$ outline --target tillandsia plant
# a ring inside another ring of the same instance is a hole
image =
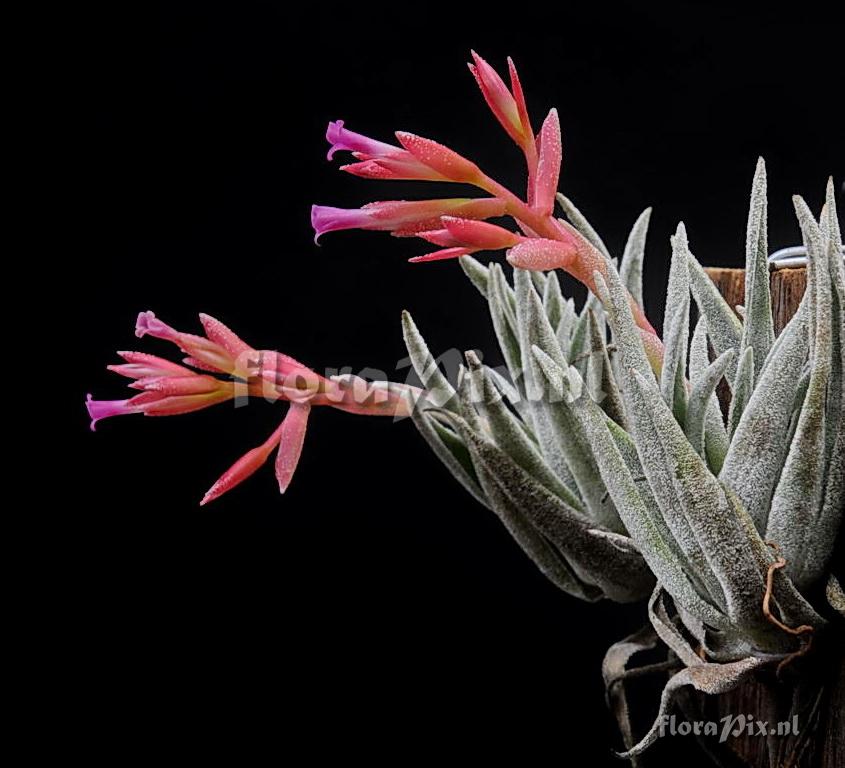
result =
[[[808,288],[794,317],[776,339],[772,316],[768,266],[766,172],[761,159],[754,177],[747,230],[745,302],[738,313],[726,303],[693,254],[682,222],[671,239],[672,257],[661,340],[643,310],[642,274],[650,208],[638,218],[618,263],[578,208],[557,191],[563,150],[558,115],[552,109],[535,135],[516,68],[509,60],[510,86],[475,52],[470,68],[494,116],[525,156],[527,182],[523,197],[504,187],[463,156],[435,141],[399,131],[396,145],[368,138],[335,121],[328,126],[329,156],[350,151],[355,161],[342,169],[362,178],[453,182],[481,189],[482,197],[375,202],[353,210],[314,205],[311,218],[316,235],[352,228],[381,230],[433,244],[438,250],[410,259],[417,263],[455,259],[486,300],[505,369],[490,368],[471,350],[454,384],[445,376],[407,311],[402,320],[407,350],[424,387],[323,377],[280,353],[254,351],[212,318],[202,317],[206,338],[176,332],[147,313],[139,317],[138,335],[150,334],[177,343],[197,371],[139,353],[121,353],[128,364],[113,367],[143,392],[127,401],[88,402],[92,418],[135,411],[153,415],[196,410],[243,394],[290,402],[288,415],[264,445],[246,454],[204,497],[208,502],[253,472],[279,444],[277,474],[283,491],[297,462],[310,405],[328,405],[357,413],[410,415],[423,438],[470,494],[500,518],[519,545],[556,586],[586,601],[647,602],[648,626],[609,649],[602,669],[629,758],[635,759],[658,737],[660,722],[686,686],[709,694],[724,694],[762,669],[795,670],[810,656],[815,641],[845,616],[845,598],[830,568],[845,503],[845,431],[843,427],[843,371],[845,367],[845,271],[832,182],[818,220],[799,197],[794,202],[807,256]],[[656,724],[636,743],[631,731],[624,686],[629,659],[661,641],[673,674],[666,683]],[[580,311],[562,292],[556,269],[572,274],[590,290]],[[494,261],[485,266],[470,254],[504,249],[513,279]],[[724,415],[715,391],[723,380],[731,390],[730,407]],[[488,219],[512,219],[514,229]]]

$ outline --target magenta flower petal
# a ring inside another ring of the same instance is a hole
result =
[[[375,140],[344,128],[344,121],[339,120],[329,123],[325,138],[331,145],[326,158],[331,161],[336,151],[347,151],[360,153],[369,157],[378,157],[401,151],[399,147]]]
[[[136,337],[141,338],[147,335],[177,343],[180,335],[176,330],[159,320],[152,311],[144,311],[138,314],[136,322],[135,333]]]
[[[99,420],[115,416],[124,415],[137,412],[137,408],[132,405],[129,399],[119,400],[94,400],[91,394],[89,393],[86,400],[86,408],[91,419],[90,428],[92,431],[96,431],[96,425]]]
[[[311,211],[311,223],[315,233],[315,242],[326,232],[360,228],[367,228],[372,218],[372,214],[360,209],[344,209],[327,206],[313,205]]]

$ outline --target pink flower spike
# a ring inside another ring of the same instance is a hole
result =
[[[344,120],[339,120],[329,123],[325,138],[331,145],[326,158],[331,161],[336,151],[348,151],[358,153],[368,157],[379,157],[401,152],[401,148],[372,139],[344,128]]]
[[[452,247],[436,251],[425,255],[414,257],[408,259],[409,263],[420,263],[452,259],[471,254],[479,250],[475,248],[459,247]]]
[[[552,109],[544,122],[540,132],[539,155],[533,199],[533,206],[545,215],[551,214],[554,204],[557,191],[562,157],[562,149],[560,125],[556,109]]]
[[[569,271],[571,267],[578,257],[578,251],[574,244],[541,238],[525,238],[507,253],[507,260],[512,266],[523,269],[544,271],[559,268]]]
[[[280,441],[284,424],[283,421],[263,444],[249,451],[236,461],[211,487],[200,502],[200,507],[219,497],[241,483],[257,471],[266,461],[272,451]]]
[[[440,218],[446,229],[460,245],[486,250],[497,250],[512,247],[520,242],[520,236],[504,228],[486,222],[447,216]]]
[[[91,394],[89,393],[86,400],[86,407],[91,420],[90,427],[91,431],[96,431],[96,425],[98,421],[103,419],[121,415],[125,415],[138,412],[138,409],[131,404],[131,400],[127,399],[121,400],[94,400]]]
[[[281,493],[284,493],[289,485],[299,461],[301,454],[311,407],[309,403],[297,403],[293,402],[290,406],[281,426],[281,434],[277,456],[275,463],[275,471]]]
[[[402,146],[419,161],[451,181],[472,184],[478,184],[484,179],[484,175],[475,163],[468,160],[456,152],[434,141],[411,133],[399,131],[396,136]]]

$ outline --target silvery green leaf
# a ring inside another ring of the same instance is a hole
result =
[[[718,474],[722,467],[729,445],[729,440],[723,419],[720,404],[715,393],[710,396],[706,409],[704,426],[705,440],[705,452],[708,465],[714,474]],[[701,316],[696,325],[690,347],[690,382],[694,387],[709,368],[709,358],[707,342],[706,320]]]
[[[565,196],[560,192],[556,196],[558,202],[569,220],[576,229],[595,247],[608,259],[611,258],[607,248],[598,234],[578,208]]]
[[[650,218],[652,211],[651,206],[642,212],[636,221],[629,235],[623,254],[619,270],[621,280],[640,307],[643,308],[642,275],[646,240]]]
[[[488,297],[489,311],[500,348],[509,372],[522,397],[525,395],[522,368],[520,345],[513,317],[508,305],[507,294],[508,287],[501,269],[497,264],[492,264],[490,270]]]
[[[732,437],[754,389],[754,352],[753,347],[745,347],[740,359],[732,385],[732,396],[728,416],[728,434]]]
[[[830,605],[841,615],[845,618],[845,593],[836,577],[832,573],[828,578],[826,589],[826,597]]]
[[[583,506],[580,500],[555,474],[542,458],[535,443],[528,438],[520,421],[505,404],[489,373],[489,369],[485,370],[474,353],[467,352],[467,361],[469,369],[468,380],[473,384],[472,388],[475,406],[486,421],[490,434],[499,448],[507,454],[523,469],[549,490],[578,512],[583,512]]]
[[[428,443],[432,450],[445,466],[473,497],[483,505],[489,507],[489,503],[479,484],[466,447],[457,435],[443,426],[430,415],[422,410],[421,404],[412,411],[411,418],[418,431]]]
[[[771,304],[769,277],[767,229],[767,188],[765,162],[759,157],[752,187],[746,239],[745,290],[745,320],[742,333],[741,348],[752,347],[754,351],[755,371],[755,378],[758,377],[775,338]]]
[[[792,443],[773,497],[766,537],[779,544],[787,561],[786,570],[800,590],[810,585],[810,578],[817,575],[820,562],[826,563],[834,541],[819,541],[816,534],[823,508],[826,465],[826,429],[835,426],[826,424],[826,403],[832,365],[832,303],[829,258],[818,225],[802,198],[796,197],[794,201],[808,257],[807,299],[810,316],[812,365],[808,387]]]
[[[831,367],[826,408],[826,429],[825,444],[827,470],[825,474],[825,488],[822,508],[818,524],[812,535],[813,540],[808,542],[808,549],[812,549],[805,576],[807,583],[812,583],[822,576],[840,528],[845,504],[845,412],[845,337],[845,269],[841,249],[841,232],[837,216],[832,179],[829,178],[823,220],[824,230],[827,234],[828,269],[831,281]]]
[[[667,446],[659,432],[665,425],[665,419],[656,425],[650,410],[655,399],[662,401],[656,388],[648,399],[641,394],[638,382],[645,379],[641,376],[632,375],[629,387],[628,413],[632,436],[636,445],[645,475],[656,502],[657,512],[665,523],[673,541],[681,551],[689,578],[700,594],[722,612],[726,612],[727,602],[720,580],[711,567],[705,550],[696,533],[696,526],[683,506],[689,494],[685,488],[680,487],[675,476],[677,471],[676,462],[683,461],[685,465],[695,466],[687,454],[694,449],[687,443],[688,449],[679,453],[675,451],[676,445]],[[706,485],[698,491],[703,494],[707,490]],[[659,416],[667,409],[664,403]],[[666,584],[672,594],[672,585]],[[700,615],[690,611],[699,618],[704,619]],[[719,500],[717,494],[712,501]]]
[[[604,336],[601,332],[593,310],[588,313],[589,320],[590,352],[588,360],[587,375],[588,386],[592,397],[602,408],[608,416],[625,428],[626,424],[623,401],[613,373]]]
[[[541,485],[494,445],[472,430],[461,429],[462,436],[469,446],[474,460],[481,463],[485,472],[531,524],[565,556],[570,566],[583,582],[597,585],[609,599],[626,602],[642,598],[653,586],[653,578],[636,547],[621,547],[612,539],[595,535],[582,516]]]
[[[452,409],[456,408],[455,395],[455,390],[441,371],[412,318],[409,312],[403,311],[402,315],[403,337],[413,366],[427,392],[427,397],[430,403]]]
[[[680,424],[685,423],[686,403],[685,372],[689,339],[689,320],[690,296],[687,263],[689,252],[686,231],[683,223],[679,223],[675,235],[671,238],[672,248],[672,256],[666,300],[663,329],[665,347],[661,374],[660,387],[662,396]]]
[[[521,417],[521,424],[527,436],[531,439],[536,441],[530,426],[526,423],[526,419],[530,418],[527,404],[515,385],[495,369],[489,367],[487,370],[499,391],[500,391]]]
[[[837,213],[835,198],[835,192],[833,178],[829,176],[826,188],[826,200],[825,204],[827,215],[827,237],[836,245],[840,246],[841,251],[842,240],[841,229]],[[845,268],[843,265],[843,260],[840,253],[838,260],[838,267],[841,274]]]
[[[540,571],[545,576],[557,587],[568,594],[588,602],[595,602],[604,596],[601,590],[593,585],[585,584],[574,572],[572,568],[563,556],[526,518],[523,512],[505,493],[489,471],[484,470],[479,473],[482,485],[489,496],[491,507],[515,541]]]
[[[542,308],[539,298],[524,270],[516,269],[515,277],[519,323],[527,392],[531,406],[535,428],[543,455],[556,471],[555,462],[561,458],[576,484],[580,495],[592,519],[609,530],[622,531],[622,526],[611,501],[606,496],[606,491],[587,440],[578,421],[572,414],[566,392],[561,396],[551,394],[548,382],[532,349],[535,345],[563,369],[568,369],[555,335]]]
[[[767,663],[765,659],[750,656],[739,661],[724,664],[706,663],[686,668],[675,674],[667,683],[663,691],[657,718],[649,731],[639,743],[618,757],[629,759],[642,753],[660,737],[660,725],[664,724],[680,688],[691,685],[698,691],[712,695],[725,693],[737,687],[757,669]]]
[[[488,288],[489,270],[476,259],[471,256],[464,256],[459,258],[459,264],[468,278],[484,297],[488,298]]]
[[[654,630],[663,642],[675,653],[685,666],[697,666],[705,663],[695,652],[668,613],[664,600],[667,594],[662,584],[658,582],[653,591],[648,603],[648,615]]]
[[[706,458],[705,449],[705,438],[704,431],[706,414],[717,385],[724,375],[735,354],[733,350],[728,350],[717,358],[696,380],[689,397],[686,414],[685,432],[690,443],[701,456]]]
[[[557,337],[564,357],[571,363],[573,356],[571,347],[572,343],[572,336],[575,326],[579,319],[574,307],[574,302],[571,298],[563,302],[560,320],[555,328]]]
[[[635,439],[646,474],[653,489],[657,483],[672,483],[678,501],[672,510],[662,510],[671,528],[680,511],[693,533],[706,559],[707,567],[698,569],[703,581],[710,587],[714,576],[724,593],[727,614],[736,625],[753,634],[755,642],[764,649],[769,640],[764,631],[771,628],[762,613],[760,595],[766,592],[759,560],[766,548],[747,513],[730,498],[686,439],[682,431],[663,402],[645,378],[634,371],[634,407],[631,416]]]
[[[721,295],[715,285],[693,255],[690,252],[688,264],[691,291],[701,314],[706,319],[708,334],[717,356],[732,348],[740,349],[742,325],[734,312]],[[728,383],[732,382],[735,376],[736,361],[728,370]]]
[[[573,410],[581,422],[594,448],[596,458],[604,481],[628,532],[634,540],[655,576],[667,587],[679,605],[711,626],[726,629],[730,626],[728,619],[700,594],[689,579],[689,567],[679,555],[677,546],[660,513],[652,504],[646,504],[630,471],[608,427],[607,418],[592,400],[583,397],[573,402]]]
[[[543,295],[543,305],[547,316],[551,325],[554,329],[558,329],[564,310],[564,300],[557,275],[555,271],[548,272]]]
[[[826,469],[823,474],[824,491],[821,509],[815,526],[809,533],[804,545],[806,556],[801,582],[810,585],[822,577],[827,569],[840,530],[845,504],[845,420],[843,416],[843,339],[845,335],[842,306],[837,290],[832,290],[831,315],[831,364],[825,411],[825,459]],[[828,249],[830,257],[829,265],[833,265],[833,259],[839,257],[840,252],[833,240],[828,240]],[[811,371],[805,403],[813,390],[813,377],[815,370]],[[818,349],[824,348],[824,342],[819,340]],[[796,435],[801,425],[800,416]]]
[[[489,433],[490,429],[489,425],[476,407],[477,397],[474,392],[474,382],[467,369],[462,364],[459,369],[457,395],[458,393],[458,411],[462,417],[469,425],[473,429],[480,432]],[[477,360],[474,352],[467,352],[467,357],[472,356]]]
[[[765,532],[773,492],[778,481],[789,444],[789,430],[796,385],[799,381],[808,350],[806,305],[802,304],[774,345],[760,378],[736,428],[719,477],[722,483],[731,488],[739,497],[760,532]]]
[[[541,297],[544,296],[547,279],[545,273],[537,270],[532,270],[530,273],[535,288]]]
[[[598,272],[594,272],[596,290],[605,307],[623,369],[633,369],[654,380],[654,375],[645,353],[640,332],[634,321],[627,293],[615,269],[609,266],[607,272],[607,280]],[[625,389],[623,384],[623,395]]]

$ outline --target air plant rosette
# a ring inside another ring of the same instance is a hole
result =
[[[808,671],[841,636],[845,598],[831,567],[845,503],[845,431],[843,427],[843,371],[845,367],[845,271],[832,180],[818,219],[799,196],[794,200],[807,268],[807,290],[788,325],[775,337],[770,294],[765,164],[759,160],[752,185],[746,242],[745,296],[740,315],[726,302],[693,254],[682,222],[671,239],[672,253],[661,339],[644,313],[642,275],[650,208],[637,219],[618,262],[575,204],[557,192],[563,151],[558,113],[552,108],[535,134],[516,69],[508,60],[510,86],[475,52],[470,68],[494,117],[525,156],[525,194],[511,192],[468,159],[435,141],[399,130],[391,144],[350,131],[341,120],[328,125],[329,158],[342,151],[353,157],[341,170],[366,179],[452,182],[477,188],[482,196],[370,203],[354,210],[314,205],[311,218],[316,236],[349,228],[380,230],[435,246],[412,263],[457,261],[486,302],[505,369],[489,368],[470,350],[455,382],[447,379],[408,312],[402,318],[405,343],[423,387],[320,375],[280,352],[255,350],[214,319],[201,315],[205,337],[179,332],[143,312],[136,332],[173,342],[187,357],[179,364],[143,353],[122,352],[125,364],[110,367],[140,392],[128,400],[88,402],[93,421],[119,414],[168,415],[193,411],[243,396],[289,403],[285,417],[266,441],[237,461],[201,499],[207,504],[251,475],[277,450],[276,475],[283,492],[295,471],[312,406],[325,405],[358,414],[409,416],[440,460],[471,495],[498,516],[521,548],[557,587],[583,601],[645,602],[646,627],[608,649],[602,672],[625,746],[622,755],[635,761],[659,736],[662,717],[689,700],[689,690],[721,695],[759,679],[773,680],[800,718],[806,736],[773,748],[773,764],[801,764],[809,730],[822,731],[823,704],[842,692],[839,656],[830,679],[807,690]],[[655,669],[670,672],[653,726],[645,734],[632,734],[625,689],[634,655],[661,647],[664,659]],[[582,308],[563,295],[556,269],[572,275],[590,291]],[[496,260],[484,265],[472,254],[502,250],[513,269],[510,279]],[[729,387],[730,403],[724,414],[715,392],[721,381]]]

